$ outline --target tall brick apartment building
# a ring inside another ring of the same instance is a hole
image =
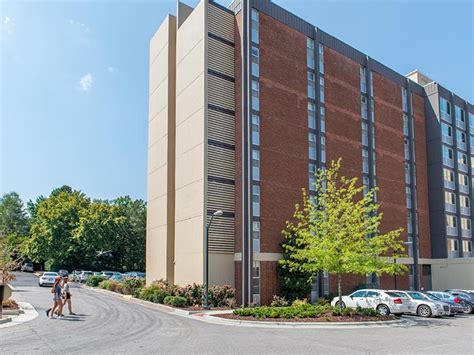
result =
[[[431,267],[437,258],[471,256],[472,190],[474,107],[418,72],[403,76],[268,0],[236,0],[227,8],[208,0],[202,0],[194,9],[178,1],[177,16],[168,15],[150,42],[150,80],[147,245],[147,281],[164,278],[179,284],[203,282],[204,234],[210,216],[219,209],[224,214],[214,220],[209,237],[210,284],[234,284],[240,301],[267,303],[278,290],[277,262],[281,257],[282,230],[294,211],[294,204],[300,202],[302,187],[311,190],[314,170],[342,157],[342,174],[358,177],[367,188],[378,187],[377,199],[384,214],[382,231],[404,227],[402,239],[407,242],[409,258],[398,261],[409,264],[410,272],[398,278],[398,288],[431,288]],[[392,289],[394,282],[392,277],[355,276],[347,277],[345,284],[349,289],[368,283]],[[321,274],[316,277],[311,291],[314,297],[334,291],[333,275]]]

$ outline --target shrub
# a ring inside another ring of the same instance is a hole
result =
[[[227,298],[226,305],[230,308],[236,308],[237,306],[237,300],[234,298],[229,298],[228,300]]]
[[[15,310],[20,308],[18,304],[12,299],[9,299],[2,301],[2,304],[3,308],[14,309],[16,309]]]
[[[168,296],[164,298],[164,304],[174,307],[183,307],[187,305],[187,299],[183,297],[179,296]]]
[[[225,286],[214,286],[210,287],[209,292],[209,300],[212,306],[215,307],[223,307],[227,306],[227,301],[232,298],[235,298],[235,289],[228,285],[223,285]]]
[[[330,304],[331,300],[325,297],[321,297],[320,299],[319,297],[316,303],[318,305],[325,305]]]
[[[139,298],[148,301],[155,303],[159,303],[162,304],[167,296],[171,296],[171,294],[166,290],[161,288],[156,284],[154,283],[147,287],[143,287],[138,293]]]
[[[187,305],[192,306],[202,306],[204,299],[204,289],[203,285],[193,283],[192,285],[188,285],[183,287],[177,287],[175,290],[174,295],[184,297],[187,301]]]
[[[241,308],[233,311],[234,314],[242,316],[251,316],[257,318],[284,318],[288,319],[293,318],[314,318],[330,312],[331,308],[330,306],[316,306],[301,302],[298,306],[278,307],[265,307],[267,306],[252,308]]]
[[[88,276],[86,280],[86,285],[92,287],[97,287],[99,283],[105,280],[105,277],[96,275],[90,275],[92,276]]]
[[[276,295],[274,295],[272,299],[272,301],[270,305],[273,307],[283,307],[288,306],[289,302],[284,298],[286,297],[280,297]]]
[[[109,280],[111,279],[107,280],[104,280],[99,283],[98,286],[100,288],[115,292],[120,293],[122,293],[122,284],[114,280]]]
[[[294,307],[307,305],[308,303],[306,299],[300,300],[301,299],[297,299],[293,301],[292,306]]]
[[[132,295],[136,297],[137,297],[139,292],[141,288],[145,286],[145,281],[146,280],[137,278],[135,279],[130,278],[128,279],[124,279],[121,283],[122,289],[122,293],[126,295]]]

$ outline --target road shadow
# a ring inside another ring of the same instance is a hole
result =
[[[407,322],[399,324],[394,325],[394,327],[401,328],[422,327],[426,328],[449,327],[453,327],[453,323],[454,317],[427,318],[423,318],[415,316],[407,315],[402,316]]]

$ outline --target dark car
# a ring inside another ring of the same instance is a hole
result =
[[[69,276],[69,272],[66,270],[62,269],[58,271],[59,276],[63,277],[67,277]]]
[[[437,294],[434,292],[425,292],[424,294],[433,300],[439,301],[449,306],[450,314],[448,315],[453,316],[458,313],[462,313],[464,310],[464,306],[459,299],[448,294],[445,294],[451,296],[451,298],[449,297],[442,297],[439,293]]]
[[[474,293],[468,292],[462,291],[464,290],[448,289],[450,290],[445,290],[445,292],[457,297],[465,303],[464,313],[470,313],[468,314],[474,313]]]

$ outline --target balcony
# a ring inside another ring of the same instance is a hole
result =
[[[463,215],[470,216],[471,214],[471,212],[470,207],[467,207],[461,206],[460,209],[461,214]]]
[[[467,164],[463,164],[459,162],[458,163],[458,170],[464,172],[468,173],[466,172],[468,172],[468,168]]]
[[[452,190],[455,190],[455,183],[454,181],[444,180],[444,187]]]
[[[465,151],[467,150],[467,146],[466,142],[463,142],[459,140],[458,139],[457,144],[458,149]]]
[[[447,157],[443,157],[443,164],[446,166],[450,167],[454,167],[454,163],[453,159],[451,159]]]
[[[471,252],[465,251],[467,252],[463,252],[463,257],[466,258],[472,257],[474,256],[473,252]]]
[[[456,126],[461,129],[465,130],[466,126],[465,122],[461,121],[460,119],[456,119]]]
[[[452,120],[451,115],[445,112],[441,111],[441,119],[449,123],[452,123]]]
[[[446,227],[446,232],[448,236],[458,236],[458,229],[457,227],[447,226]]]
[[[470,194],[468,193],[470,193],[469,189],[470,190],[468,185],[461,185],[460,183],[459,187],[459,191],[462,193]],[[454,190],[454,187],[453,188]]]
[[[471,229],[462,229],[462,237],[469,238],[473,237],[472,236],[472,232]]]
[[[448,258],[458,258],[459,256],[459,251],[454,251],[448,250]]]
[[[456,205],[454,204],[449,203],[445,203],[445,211],[450,212],[456,213]]]
[[[448,135],[443,134],[442,137],[442,142],[447,143],[445,144],[452,145],[453,143],[453,137]]]

